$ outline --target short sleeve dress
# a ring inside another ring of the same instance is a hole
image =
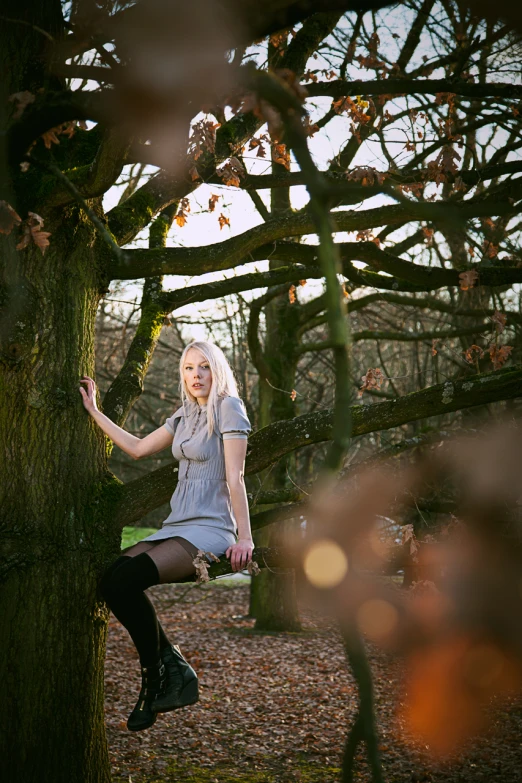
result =
[[[207,427],[207,406],[188,402],[167,419],[164,425],[173,436],[172,453],[179,462],[178,483],[170,501],[171,512],[160,530],[143,540],[156,541],[176,536],[183,537],[199,549],[220,556],[237,540],[237,527],[234,517],[228,485],[226,479],[223,440],[230,438],[247,438],[251,428],[243,403],[239,398],[229,396],[218,400],[218,427],[209,438]]]

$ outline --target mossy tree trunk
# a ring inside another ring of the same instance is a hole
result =
[[[284,293],[270,302],[265,309],[266,329],[265,361],[270,370],[270,379],[260,380],[260,394],[269,396],[269,404],[260,404],[260,410],[268,410],[269,419],[259,423],[262,427],[272,422],[291,419],[296,415],[296,407],[289,394],[294,387],[297,366],[296,337],[299,319],[299,305],[290,303],[288,294]],[[294,570],[275,569],[262,571],[251,583],[250,614],[256,618],[256,629],[267,631],[299,631],[300,627],[297,605]],[[263,489],[284,489],[290,484],[288,474],[292,475],[292,466],[295,462],[295,456],[291,454],[282,458],[269,470],[263,480]],[[286,523],[279,523],[257,533],[256,542],[259,546],[284,547],[284,540]]]
[[[296,406],[290,395],[295,383],[298,359],[296,335],[300,324],[298,301],[290,301],[289,293],[286,291],[267,302],[265,309],[266,337],[264,349],[264,360],[270,376],[266,379],[260,374],[259,386],[261,419],[259,423],[261,427],[277,421],[291,419],[296,415]],[[249,612],[256,620],[255,629],[263,631],[299,631],[301,627],[298,612],[294,569],[265,569],[252,581]],[[278,461],[267,473],[263,480],[263,488],[276,490],[285,488],[289,483],[288,474],[295,462],[294,455],[287,455]],[[256,543],[260,546],[284,548],[286,523],[280,523],[258,532],[256,536]],[[291,208],[289,187],[271,190],[271,216],[290,214]],[[286,171],[281,164],[273,163],[272,170],[275,175],[282,175]],[[279,262],[270,262],[270,268],[276,268]]]
[[[112,481],[106,466],[104,437],[84,410],[78,390],[81,375],[94,375],[94,330],[96,310],[104,283],[100,266],[105,257],[96,245],[93,227],[77,207],[46,211],[37,192],[37,171],[28,171],[23,181],[21,171],[2,169],[2,197],[25,219],[29,210],[35,210],[45,219],[45,230],[51,232],[51,243],[44,256],[35,244],[17,251],[14,234],[0,237],[0,265],[3,297],[0,326],[0,469],[1,473],[0,508],[1,553],[0,674],[3,696],[0,735],[0,779],[14,783],[36,783],[45,779],[57,783],[108,783],[110,776],[103,711],[103,673],[107,612],[97,595],[97,582],[101,569],[119,549],[119,534],[108,526],[109,510],[104,499]],[[49,40],[29,27],[3,22],[0,36],[7,77],[3,85],[10,93],[47,86],[42,71],[42,48]],[[26,16],[31,23],[59,37],[63,33],[60,0],[46,0]],[[19,2],[1,6],[7,17],[20,17]],[[41,141],[38,154],[47,154]],[[45,178],[38,183],[45,189]]]
[[[76,209],[64,216],[45,215],[46,225],[52,232],[52,245],[44,257],[35,246],[17,253],[11,245],[1,260],[10,282],[10,296],[16,300],[16,320],[3,324],[0,372],[0,424],[2,488],[0,504],[2,543],[0,636],[3,650],[0,672],[4,692],[0,758],[0,776],[3,780],[32,783],[41,779],[42,772],[55,783],[99,783],[110,780],[103,715],[103,668],[107,613],[95,590],[102,566],[118,551],[119,533],[109,528],[110,513],[103,500],[111,480],[106,467],[104,436],[84,411],[78,389],[81,375],[94,375],[94,322],[100,291],[100,276],[92,251],[93,233]]]

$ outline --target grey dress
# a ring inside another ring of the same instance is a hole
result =
[[[242,401],[235,397],[225,397],[218,400],[218,427],[209,438],[207,428],[207,406],[188,402],[167,419],[164,425],[173,436],[172,453],[179,462],[178,483],[170,501],[171,512],[160,530],[143,540],[147,541],[157,541],[175,536],[181,536],[201,550],[222,556],[230,546],[236,542],[237,530],[232,508],[230,494],[226,479],[223,440],[230,438],[247,438],[251,428]]]

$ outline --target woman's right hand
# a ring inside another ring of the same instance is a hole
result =
[[[93,379],[85,375],[80,381],[80,383],[85,385],[84,389],[81,385],[79,389],[82,398],[83,404],[86,410],[90,413],[97,411],[96,396],[96,385]]]

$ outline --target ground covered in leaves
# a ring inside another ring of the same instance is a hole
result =
[[[346,665],[342,645],[333,622],[302,609],[304,633],[263,635],[252,632],[253,621],[247,618],[249,592],[247,583],[217,583],[193,590],[180,601],[188,587],[180,585],[157,586],[150,591],[168,636],[179,645],[200,676],[201,696],[199,704],[161,716],[150,730],[138,733],[127,732],[126,720],[139,692],[139,672],[136,653],[126,632],[111,617],[106,668],[106,716],[114,782],[119,783],[166,783],[173,780],[188,783],[333,783],[339,781],[344,738],[356,712],[356,690]],[[477,782],[520,783],[522,779],[522,704],[512,703],[496,711],[489,732],[450,763],[436,765],[423,746],[408,737],[396,712],[401,695],[401,663],[373,648],[369,650],[375,681],[382,756],[387,783],[466,783]],[[361,751],[355,781],[371,780]]]

